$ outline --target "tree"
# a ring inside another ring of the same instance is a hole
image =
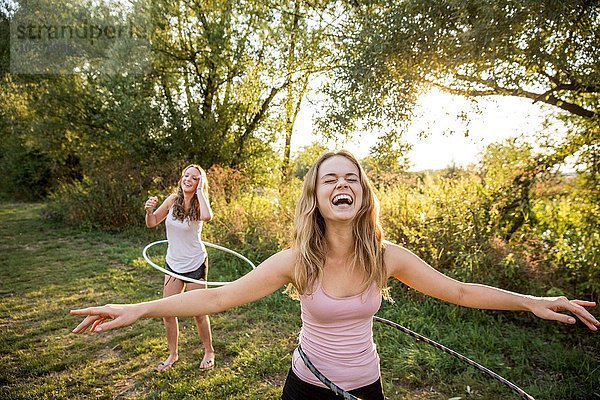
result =
[[[411,147],[410,145],[401,141],[401,132],[392,131],[391,133],[386,134],[379,138],[377,143],[370,149],[369,155],[362,160],[363,165],[367,173],[369,173],[375,184],[380,187],[390,186],[398,182],[401,173],[407,170],[409,165],[407,154]]]
[[[151,186],[166,189],[163,182],[172,182],[182,163],[193,161],[209,168],[213,165],[227,166],[241,170],[256,184],[273,184],[278,180],[281,158],[275,145],[285,135],[289,143],[300,102],[307,89],[308,78],[326,63],[325,42],[322,38],[324,19],[315,17],[318,11],[327,7],[328,1],[313,3],[294,1],[273,3],[269,1],[184,1],[160,0],[147,10],[134,9],[134,13],[150,12],[152,17],[143,29],[143,35],[152,45],[150,67],[141,74],[98,67],[89,59],[74,60],[73,74],[20,75],[8,74],[4,80],[0,112],[1,136],[10,138],[0,147],[4,170],[10,170],[13,177],[18,177],[21,166],[18,160],[39,155],[33,170],[43,165],[50,173],[47,186],[50,191],[61,186],[61,197],[77,196],[78,204],[90,202],[120,205],[122,193],[128,194],[132,206]],[[128,53],[125,46],[108,46],[106,68],[123,60],[139,63],[137,55]],[[75,19],[89,13],[105,15],[103,2],[75,14]],[[37,19],[35,12],[29,13],[22,7],[15,12],[17,17]],[[64,4],[60,10],[68,17],[77,4]],[[108,13],[115,25],[128,16]],[[74,178],[63,180],[59,173]],[[51,0],[44,3],[52,11]],[[71,190],[63,186],[74,183]],[[62,13],[54,18],[61,22]]]
[[[293,126],[310,74],[318,71],[327,60],[319,58],[323,53],[321,22],[310,24],[308,20],[314,16],[313,5],[302,1],[279,2],[274,4],[268,1],[241,1],[225,0],[207,3],[193,1],[175,2],[163,0],[156,11],[158,21],[172,21],[171,25],[163,23],[157,25],[155,46],[158,54],[157,73],[161,75],[161,90],[165,100],[164,114],[173,130],[173,140],[182,142],[184,147],[188,147],[190,142],[194,143],[196,156],[206,165],[219,164],[243,169],[245,161],[260,156],[266,149],[261,143],[271,146],[283,132],[289,157],[289,143]],[[279,123],[282,112],[285,123]]]
[[[9,18],[12,11],[11,5],[7,4],[6,5],[2,4],[4,5],[0,5],[0,77],[4,76],[9,71],[10,63],[10,22]]]
[[[352,2],[351,8],[355,16],[346,22],[347,66],[335,72],[338,86],[344,89],[343,100],[335,113],[342,117],[359,110],[393,125],[410,116],[410,108],[417,94],[433,86],[448,92],[473,98],[494,95],[523,97],[553,107],[557,115],[567,123],[568,133],[563,141],[556,142],[545,154],[539,154],[513,178],[510,186],[519,195],[512,199],[527,207],[530,190],[541,174],[546,174],[569,158],[575,159],[591,188],[597,187],[600,180],[600,160],[597,155],[600,145],[600,3],[592,0],[529,0],[525,1],[507,0],[432,1],[414,0],[396,2],[382,1]],[[516,213],[504,237],[508,238],[524,224],[527,213]],[[518,208],[516,203],[509,200],[502,212],[506,218]],[[591,196],[600,201],[599,191],[590,189]]]
[[[294,175],[302,180],[310,168],[319,157],[326,151],[327,151],[327,147],[317,142],[313,142],[312,144],[302,147],[297,153],[294,159]]]
[[[510,139],[502,143],[489,144],[482,155],[480,172],[484,197],[482,207],[494,226],[494,230],[507,241],[528,221],[534,219],[531,201],[531,188],[537,180],[537,174],[530,172],[531,160],[534,155],[530,144],[522,143],[515,139]]]
[[[360,27],[356,34],[353,50],[359,55],[350,66],[361,71],[355,75],[363,84],[364,92],[373,91],[384,97],[394,88],[402,88],[408,79],[418,85],[433,85],[450,92],[467,96],[506,95],[525,97],[537,102],[543,102],[580,117],[599,121],[600,62],[600,5],[594,0],[540,1],[482,0],[433,2],[416,0],[397,2],[380,1],[355,8]]]
[[[347,46],[346,67],[336,71],[336,80],[343,99],[334,113],[341,117],[358,111],[382,119],[387,124],[394,124],[410,116],[410,108],[416,95],[433,86],[451,93],[472,97],[496,95],[524,97],[556,108],[561,116],[578,126],[560,147],[582,157],[589,169],[598,170],[597,160],[589,156],[589,147],[598,149],[600,134],[600,5],[594,0],[568,0],[560,2],[549,0],[514,1],[510,0],[431,1],[413,0],[395,2],[383,1],[352,2],[354,17],[347,20],[344,39]]]

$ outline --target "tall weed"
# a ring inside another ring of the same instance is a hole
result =
[[[515,262],[515,256],[502,247],[491,231],[489,216],[482,204],[482,185],[475,174],[461,174],[454,176],[428,174],[415,181],[405,180],[396,185],[380,192],[383,225],[389,239],[408,248],[436,268],[461,280],[478,281],[513,288],[523,283],[524,279],[520,279],[519,267]]]

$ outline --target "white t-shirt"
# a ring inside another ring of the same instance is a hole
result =
[[[170,208],[165,222],[168,245],[166,257],[166,261],[172,270],[179,273],[185,273],[193,271],[199,268],[203,263],[207,255],[206,248],[200,238],[202,227],[202,221],[191,221],[187,218],[182,221],[173,218],[173,208]]]

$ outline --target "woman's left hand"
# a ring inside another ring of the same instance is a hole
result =
[[[544,319],[554,320],[569,324],[576,324],[576,319],[572,316],[558,312],[560,311],[567,311],[571,313],[581,320],[590,330],[597,331],[600,323],[585,307],[593,307],[597,304],[594,302],[578,300],[570,300],[563,296],[558,297],[546,297],[536,298],[531,307],[531,311],[537,316]]]

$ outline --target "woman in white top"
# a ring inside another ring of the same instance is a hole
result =
[[[165,221],[168,244],[166,259],[166,269],[183,276],[198,280],[207,281],[208,265],[206,249],[200,238],[203,221],[210,221],[213,215],[208,199],[208,184],[205,172],[201,167],[191,164],[184,169],[176,191],[172,194],[155,210],[158,201],[157,197],[152,196],[145,203],[146,215],[145,219],[147,227],[152,228]],[[194,316],[199,336],[203,344],[205,352],[200,366],[200,370],[206,370],[214,367],[215,352],[213,347],[209,316],[203,313]],[[162,372],[168,370],[178,359],[178,339],[179,333],[177,316],[171,316],[163,318],[166,330],[169,353],[168,358],[157,366],[157,371]],[[166,275],[164,281],[163,297],[169,297],[187,290],[206,288],[206,285],[188,282]]]
[[[597,331],[600,323],[585,307],[593,307],[596,303],[557,297],[537,297],[515,293],[484,285],[459,282],[437,271],[407,249],[385,241],[379,221],[378,204],[373,188],[355,157],[350,152],[325,153],[308,172],[296,210],[293,247],[273,255],[249,273],[230,284],[217,288],[191,292],[139,304],[113,305],[72,310],[71,314],[86,317],[72,332],[81,334],[89,328],[93,332],[101,332],[131,324],[140,318],[190,315],[215,313],[259,299],[290,283],[294,286],[300,296],[303,322],[300,343],[317,368],[327,374],[334,383],[340,382],[342,388],[365,399],[383,399],[379,373],[378,358],[372,340],[372,316],[379,306],[380,298],[388,296],[387,281],[392,277],[426,294],[461,306],[488,309],[529,311],[541,318],[575,324],[577,316],[591,331]],[[334,396],[309,374],[295,355],[281,397],[286,400],[327,399]],[[351,362],[366,352],[359,368]]]

